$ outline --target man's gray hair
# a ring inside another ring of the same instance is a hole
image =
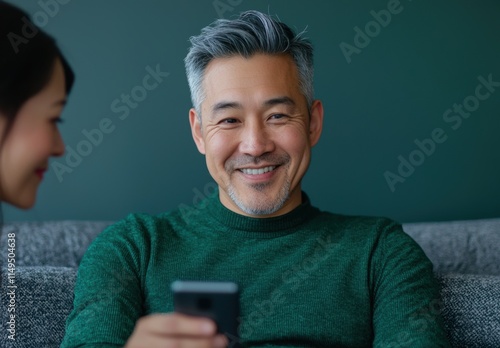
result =
[[[296,35],[291,28],[285,24],[274,19],[270,16],[257,11],[252,10],[241,13],[239,18],[233,20],[221,19],[217,20],[213,24],[202,29],[201,34],[190,38],[191,46],[185,60],[185,65],[193,106],[200,116],[201,112],[201,104],[205,97],[202,84],[205,70],[210,61],[217,58],[223,58],[238,55],[248,58],[257,53],[274,55],[281,54],[286,54],[292,57],[298,69],[300,87],[310,109],[313,101],[313,48],[309,40],[302,37],[303,32]]]

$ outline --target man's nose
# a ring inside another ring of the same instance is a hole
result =
[[[274,149],[274,143],[272,139],[269,131],[264,125],[257,122],[253,122],[247,125],[246,124],[241,136],[240,151],[245,154],[255,157],[257,157],[265,153],[272,152]]]

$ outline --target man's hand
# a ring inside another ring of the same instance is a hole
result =
[[[220,348],[228,346],[228,339],[223,335],[216,335],[216,324],[211,319],[196,317],[192,317],[176,313],[162,315],[156,314],[143,317],[137,321],[134,331],[126,344],[126,348],[151,348],[160,347],[164,348],[171,347],[182,348],[187,347]]]

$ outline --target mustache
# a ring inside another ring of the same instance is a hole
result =
[[[256,166],[262,163],[273,165],[282,165],[288,163],[290,160],[290,155],[283,153],[285,154],[264,154],[260,156],[255,157],[255,156],[244,155],[230,158],[226,161],[225,166],[226,171],[232,172],[238,168],[241,168],[250,165],[254,165]]]

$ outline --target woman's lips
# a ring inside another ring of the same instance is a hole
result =
[[[44,173],[45,173],[47,169],[45,168],[40,168],[35,170],[36,175],[41,179],[43,179]]]

